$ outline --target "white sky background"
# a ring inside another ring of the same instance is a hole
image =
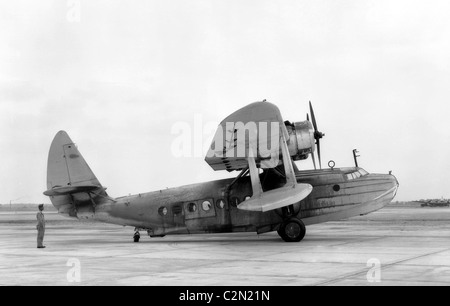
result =
[[[323,165],[332,158],[338,167],[353,166],[352,149],[357,148],[361,155],[358,163],[371,172],[387,173],[391,169],[401,184],[396,200],[450,197],[450,85],[450,1],[297,1],[178,1],[81,1],[80,22],[67,17],[74,1],[16,1],[0,1],[0,203],[19,202],[50,202],[42,193],[46,188],[46,166],[49,147],[57,130],[67,131],[101,182],[113,197],[228,177],[228,173],[213,171],[201,157],[175,158],[170,148],[178,135],[170,132],[176,122],[186,122],[194,128],[194,118],[216,124],[232,112],[252,102],[265,99],[278,105],[285,120],[305,121],[309,99],[313,102],[319,129],[326,134],[321,143]],[[204,142],[208,145],[214,131],[203,134]],[[302,168],[312,168],[312,161],[297,163]]]

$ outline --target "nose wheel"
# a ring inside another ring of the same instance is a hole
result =
[[[306,233],[306,228],[303,222],[300,220],[296,218],[290,218],[281,224],[279,230],[278,228],[278,233],[279,235],[284,241],[289,242],[297,242],[301,241],[304,237]]]

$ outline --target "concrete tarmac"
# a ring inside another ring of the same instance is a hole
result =
[[[209,285],[239,286],[244,285],[294,286],[303,285],[446,285],[450,285],[450,208],[409,208],[387,207],[377,212],[341,221],[308,226],[305,239],[299,243],[284,243],[275,232],[259,235],[254,233],[216,234],[168,236],[161,238],[150,238],[142,231],[140,243],[132,243],[133,228],[97,223],[83,223],[62,217],[54,213],[46,213],[47,226],[44,243],[47,249],[36,249],[35,212],[25,213],[0,213],[0,285],[182,285],[204,286]]]

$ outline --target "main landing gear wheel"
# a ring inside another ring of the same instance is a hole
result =
[[[306,233],[306,228],[303,222],[300,220],[296,218],[291,218],[282,223],[279,228],[278,231],[279,236],[285,241],[288,242],[297,242],[301,241],[304,237]]]

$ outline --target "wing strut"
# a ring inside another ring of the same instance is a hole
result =
[[[249,156],[247,159],[249,168],[253,191],[252,197],[238,205],[238,209],[253,211],[258,211],[263,212],[279,208],[297,203],[307,197],[311,192],[313,188],[310,184],[298,184],[295,175],[294,169],[289,154],[286,137],[280,127],[280,142],[285,170],[286,178],[286,183],[283,187],[264,192],[263,191],[259,177],[259,173],[253,154],[250,147]]]
[[[249,165],[250,175],[252,184],[253,196],[260,197],[263,192],[263,191],[259,176],[259,171],[257,167],[256,166],[254,155],[252,150],[250,146],[249,151],[248,163]]]
[[[295,173],[293,168],[292,161],[289,154],[289,150],[287,146],[287,142],[284,134],[280,131],[281,132],[280,143],[282,151],[283,160],[283,164],[285,169],[286,181],[286,186],[290,186],[295,187],[297,184]]]

